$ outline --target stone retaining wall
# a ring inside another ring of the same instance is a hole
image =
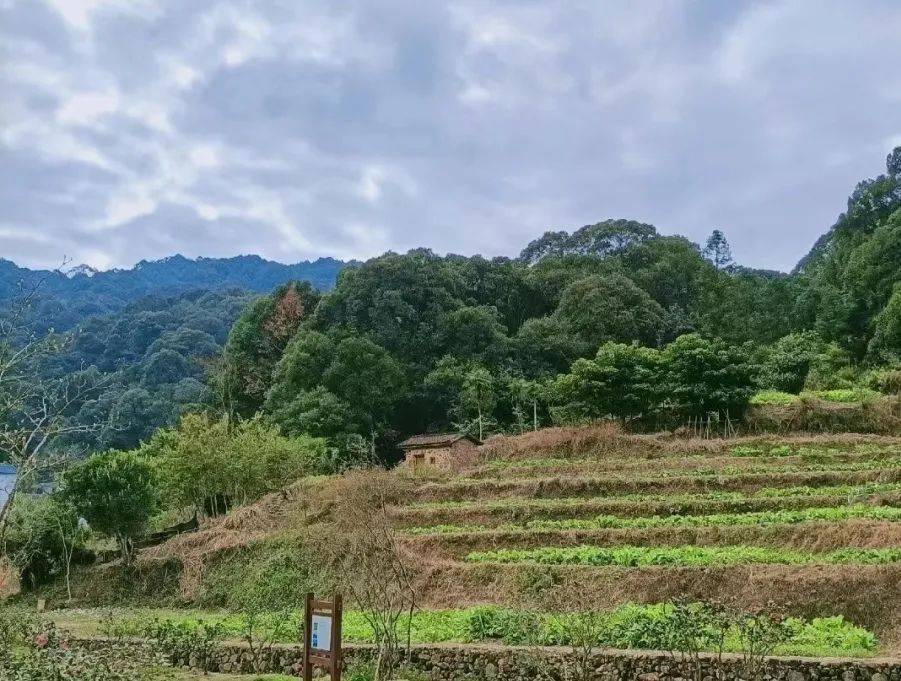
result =
[[[527,681],[533,679],[554,679],[561,681],[574,677],[565,670],[573,670],[574,659],[570,650],[558,648],[532,648],[483,645],[432,644],[412,646],[410,664],[434,681]],[[764,678],[768,681],[901,681],[901,659],[874,659],[852,660],[844,659],[775,657],[767,660]],[[591,658],[592,679],[599,681],[672,681],[694,678],[691,665],[662,652],[598,650]],[[229,645],[221,647],[210,670],[228,673],[254,672],[252,657],[246,645]],[[293,645],[276,645],[265,658],[265,672],[300,675],[302,655],[301,647]],[[345,649],[345,664],[349,665],[372,658],[373,650],[370,646],[350,646]],[[723,658],[724,676],[718,678],[741,679],[741,656],[729,655]],[[703,675],[711,681],[716,678],[716,661],[711,657],[705,657]]]

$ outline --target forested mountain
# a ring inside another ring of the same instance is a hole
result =
[[[97,272],[81,266],[65,272],[28,270],[0,258],[0,314],[3,307],[29,297],[24,323],[16,330],[21,339],[32,334],[39,337],[52,330],[65,336],[60,350],[36,370],[44,377],[74,376],[85,385],[96,386],[70,410],[73,424],[91,425],[90,430],[69,435],[62,443],[79,451],[135,446],[158,428],[173,423],[185,409],[207,408],[211,400],[208,371],[218,356],[233,324],[244,308],[259,296],[291,280],[304,280],[321,289],[330,289],[344,263],[328,258],[286,266],[251,255],[225,259],[203,258],[191,260],[178,255],[158,261],[140,263],[132,269]]]
[[[134,447],[157,429],[175,422],[182,411],[204,409],[212,402],[208,384],[208,372],[220,354],[231,327],[247,305],[257,298],[257,294],[239,290],[185,293],[174,297],[148,296],[113,314],[89,318],[78,325],[63,348],[44,369],[47,375],[74,375],[85,384],[96,386],[78,406],[71,419],[77,424],[97,426],[86,432],[71,436],[66,441],[81,450]]]
[[[141,261],[133,269],[97,272],[81,266],[67,272],[31,270],[18,267],[12,262],[0,258],[0,306],[21,294],[22,290],[30,291],[37,286],[37,296],[31,308],[31,327],[40,334],[48,330],[67,331],[89,317],[114,313],[145,296],[171,296],[190,291],[237,289],[266,294],[289,280],[308,281],[317,289],[326,290],[332,287],[338,273],[345,263],[331,258],[325,258],[288,265],[262,259],[258,256],[241,256],[230,258],[205,258],[191,259],[176,255],[157,261]]]

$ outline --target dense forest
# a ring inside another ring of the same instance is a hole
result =
[[[64,331],[65,342],[38,369],[43,376],[75,376],[95,389],[69,407],[68,419],[84,426],[58,442],[79,452],[134,447],[187,412],[202,412],[234,422],[258,416],[288,437],[307,435],[328,441],[332,458],[392,457],[396,441],[410,433],[456,428],[479,434],[610,415],[652,427],[667,427],[711,413],[739,418],[753,392],[767,388],[792,393],[859,386],[880,390],[890,383],[901,354],[901,149],[890,153],[885,174],[860,183],[849,198],[847,209],[791,274],[754,270],[734,264],[725,234],[716,229],[704,245],[658,233],[653,225],[612,219],[575,230],[549,232],[527,245],[517,258],[440,256],[423,249],[385,255],[346,267],[332,259],[286,266],[251,257],[189,261],[179,256],[126,271],[89,274],[32,273],[0,260],[0,298],[8,300],[29,281],[41,282],[29,312],[29,332]]]

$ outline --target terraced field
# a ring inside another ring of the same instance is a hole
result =
[[[426,606],[438,608],[491,603],[505,606],[555,608],[591,603],[609,609],[628,603],[659,603],[678,596],[693,598],[718,597],[749,609],[772,604],[794,615],[811,618],[839,615],[874,630],[889,649],[896,650],[901,637],[901,438],[840,436],[829,438],[694,440],[561,429],[488,443],[480,463],[456,474],[420,480],[411,501],[395,510],[394,516],[404,542],[423,567],[420,587]]]

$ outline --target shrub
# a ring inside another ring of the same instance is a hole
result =
[[[8,664],[14,649],[25,644],[30,634],[36,630],[39,624],[37,617],[31,611],[16,607],[0,607],[0,670],[4,664]]]
[[[19,578],[23,588],[34,589],[67,572],[74,554],[83,547],[86,532],[80,529],[77,515],[72,507],[58,498],[44,497],[23,497],[19,498],[11,513],[8,528],[6,552],[20,572]]]
[[[183,417],[177,428],[159,431],[141,451],[155,464],[168,502],[176,506],[193,506],[199,510],[207,509],[208,501],[214,502],[209,510],[215,513],[226,510],[229,503],[243,503],[271,491],[281,489],[294,480],[315,471],[326,454],[324,440],[302,436],[291,438],[283,437],[276,428],[257,418],[246,420],[233,427],[226,419],[214,420],[204,414],[190,414]]]
[[[870,388],[885,394],[896,395],[901,393],[901,368],[894,368],[892,369],[885,369],[875,370],[870,373],[867,378],[867,383]]]
[[[133,539],[142,533],[157,504],[156,485],[153,469],[143,456],[130,452],[110,451],[92,456],[66,473],[63,482],[63,496],[88,522],[92,528],[116,539],[119,544],[124,560],[127,564],[131,560]]]
[[[468,632],[470,639],[474,641],[499,640],[511,645],[532,644],[541,643],[541,632],[542,628],[539,616],[529,613],[492,606],[474,608],[469,615]]]
[[[849,623],[841,616],[815,618],[809,621],[797,618],[789,618],[786,623],[790,633],[785,642],[794,648],[807,649],[825,648],[837,650],[860,651],[871,651],[876,649],[877,643],[875,635],[867,630]]]
[[[803,388],[812,369],[817,373],[827,373],[832,365],[828,360],[832,357],[827,350],[827,345],[817,333],[812,331],[804,331],[783,336],[764,350],[764,360],[761,367],[760,382],[761,386],[772,389],[777,392],[798,393]]]
[[[713,414],[741,417],[754,391],[754,376],[756,367],[748,361],[749,349],[730,345],[720,340],[709,340],[695,334],[682,335],[662,350],[611,343],[602,346],[593,360],[582,359],[575,362],[570,373],[558,377],[551,388],[552,413],[556,421],[566,423],[609,415],[622,418],[662,414],[666,421],[679,422],[685,419]]]
[[[785,617],[771,606],[752,612],[742,612],[711,601],[693,602],[684,600],[663,604],[626,604],[610,611],[585,610],[567,613],[539,613],[487,605],[467,610],[467,639],[472,642],[499,641],[509,645],[580,645],[590,636],[592,645],[624,649],[668,650],[678,653],[683,650],[741,651],[748,678],[754,678],[759,670],[762,658],[774,652],[826,655],[867,655],[877,648],[877,639],[872,633],[839,617],[816,618],[811,620]],[[447,616],[451,613],[434,613],[435,616]]]

